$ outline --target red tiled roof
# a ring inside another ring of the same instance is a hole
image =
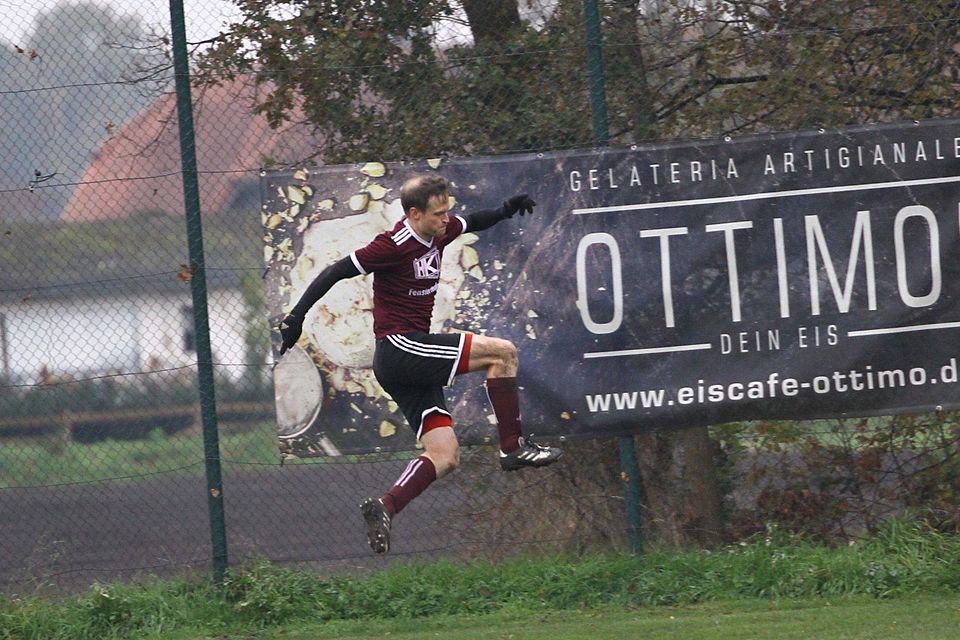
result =
[[[68,221],[88,221],[120,218],[139,211],[182,212],[184,208],[175,95],[171,93],[163,96],[113,133],[112,137],[101,145],[66,207],[62,218]],[[259,179],[258,170],[266,156],[283,163],[299,161],[315,152],[320,144],[307,125],[289,124],[278,130],[271,129],[264,116],[254,113],[254,105],[264,88],[257,88],[249,78],[242,77],[219,85],[193,88],[195,138],[200,184],[201,209],[205,213],[222,212],[230,207],[242,185],[255,189]]]

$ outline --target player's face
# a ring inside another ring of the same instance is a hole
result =
[[[425,237],[439,237],[444,235],[449,221],[449,198],[445,195],[431,197],[424,212],[414,209],[415,214],[411,218],[415,231]]]

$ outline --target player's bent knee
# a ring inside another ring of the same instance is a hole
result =
[[[508,340],[504,340],[505,346],[504,344],[505,357],[509,360],[515,362],[518,360],[518,351],[516,345],[512,342]]]
[[[459,468],[460,464],[460,449],[459,444],[455,449],[452,461],[453,469]]]
[[[459,467],[460,457],[460,451],[459,444],[453,429],[452,420],[448,414],[437,413],[429,414],[424,421],[421,441],[425,448],[428,456],[434,464],[438,478]]]
[[[440,448],[435,447],[427,452],[434,464],[436,472],[438,478],[443,476],[457,469],[460,464],[460,452],[458,443],[454,445]]]
[[[514,343],[505,339],[496,339],[496,352],[501,364],[508,367],[517,365],[518,361],[518,350]]]
[[[460,467],[460,449],[458,445],[451,451],[446,461],[447,465],[447,472],[453,471]]]

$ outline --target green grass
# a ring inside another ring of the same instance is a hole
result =
[[[316,622],[299,621],[263,628],[234,626],[188,625],[175,629],[142,627],[134,637],[143,640],[381,640],[386,637],[395,640],[503,640],[507,639],[544,640],[596,640],[632,638],[723,640],[775,639],[780,640],[878,640],[946,640],[960,635],[960,595],[924,595],[885,600],[849,596],[836,599],[773,600],[741,600],[669,607],[606,608],[558,611],[505,611],[490,614]],[[92,638],[80,626],[57,637]],[[40,635],[7,635],[0,625],[0,638],[46,638]],[[126,636],[104,635],[106,639]]]
[[[11,439],[0,442],[0,488],[49,486],[61,484],[89,482],[112,479],[131,479],[158,474],[203,476],[204,472],[204,456],[202,435],[194,432],[182,432],[167,436],[161,429],[154,429],[147,438],[124,440],[109,439],[92,443],[66,442],[59,451],[52,451],[42,443]],[[221,432],[219,436],[221,459],[226,470],[232,465],[280,465],[276,426],[271,422],[265,422],[249,430]],[[335,458],[317,458],[288,461],[284,464],[342,464],[371,459],[371,455],[346,455]],[[378,461],[390,459],[406,460],[419,454],[415,450],[375,454]]]
[[[59,452],[52,452],[42,444],[12,440],[4,441],[0,449],[0,488],[42,486],[169,473],[202,475],[204,471],[204,456],[202,439],[199,434],[184,433],[168,436],[157,428],[145,439],[121,440],[110,439],[94,443],[66,442]],[[275,426],[266,422],[265,425],[249,431],[220,434],[222,460],[226,463],[279,464],[280,457],[277,445]]]
[[[253,635],[226,635],[221,638],[256,638],[260,640],[299,640],[336,638],[343,640],[418,640],[424,638],[439,640],[501,640],[505,639],[546,640],[621,640],[625,638],[655,638],[659,640],[737,640],[760,639],[792,640],[827,639],[872,640],[943,640],[960,636],[960,598],[953,596],[912,596],[890,601],[843,598],[836,600],[764,601],[750,600],[671,607],[497,613],[480,616],[440,616],[428,619],[378,620],[358,622],[316,623],[262,630]],[[168,640],[195,640],[212,637],[201,631],[185,631],[173,635],[153,637]]]
[[[956,628],[960,589],[960,536],[943,534],[919,524],[893,522],[879,535],[854,545],[829,549],[776,533],[715,552],[652,553],[641,557],[614,554],[575,558],[538,558],[504,564],[396,564],[374,575],[329,577],[263,564],[232,570],[221,594],[204,579],[122,586],[95,586],[85,593],[58,601],[34,595],[16,600],[0,599],[0,639],[37,640],[159,638],[186,639],[350,637],[422,637],[426,628],[432,638],[532,638],[633,637],[642,631],[663,638],[682,619],[686,638],[892,637],[900,624],[912,628],[911,640],[951,638],[943,630]],[[528,623],[532,618],[541,623],[535,633]]]

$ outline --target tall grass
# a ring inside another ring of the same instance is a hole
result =
[[[160,582],[131,586],[96,585],[82,595],[58,601],[41,598],[0,599],[0,635],[2,639],[135,638],[189,627],[205,634],[251,633],[257,629],[299,621],[341,620],[486,613],[507,610],[579,609],[606,606],[631,607],[696,603],[720,600],[865,596],[889,598],[910,594],[960,593],[960,539],[918,523],[891,522],[879,535],[840,547],[821,547],[773,530],[753,540],[716,551],[658,552],[642,556],[606,555],[575,559],[539,558],[505,564],[397,564],[380,573],[364,577],[326,577],[263,563],[231,571],[222,592],[204,580]]]

